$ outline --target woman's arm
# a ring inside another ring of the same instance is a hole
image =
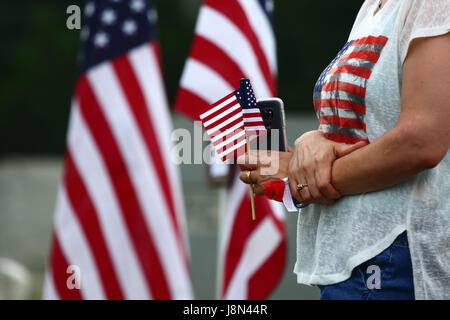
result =
[[[362,143],[349,146],[328,140],[320,130],[308,132],[296,140],[295,149],[289,163],[289,169],[285,168],[282,160],[280,164],[288,174],[291,192],[300,203],[314,203],[331,204],[341,196],[374,191],[392,186],[426,169],[436,166],[446,154],[450,145],[450,34],[442,36],[415,40],[411,43],[410,50],[403,67],[402,108],[397,126],[366,146]],[[259,186],[259,193],[263,192],[262,182],[269,180],[259,173],[260,164],[249,167],[241,165],[241,170],[253,170],[251,177],[254,184]],[[308,183],[309,187],[298,191],[296,186],[300,183]],[[241,180],[246,182],[245,173],[241,173]]]
[[[394,185],[426,169],[432,168],[438,164],[446,154],[450,145],[450,33],[439,37],[417,39],[412,42],[406,59],[403,66],[402,103],[402,109],[397,126],[389,131],[369,145],[335,161],[332,168],[332,185],[343,195],[347,195],[373,191],[389,187]]]

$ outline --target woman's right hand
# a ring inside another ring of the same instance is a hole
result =
[[[339,191],[335,189],[331,183],[331,172],[333,163],[336,159],[344,156],[368,144],[364,142],[359,142],[353,145],[349,145],[334,142],[326,138],[321,130],[316,130],[305,133],[296,140],[295,145],[294,152],[289,165],[289,183],[292,195],[300,203],[307,204],[311,203],[328,204],[332,204],[341,197]],[[308,184],[308,186],[299,191],[296,186],[299,184]]]

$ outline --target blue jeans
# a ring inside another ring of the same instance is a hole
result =
[[[392,300],[414,300],[414,289],[411,259],[406,233],[406,231],[398,236],[391,246],[373,258],[365,262],[354,268],[350,278],[342,282],[332,285],[318,286],[321,291],[320,300]]]

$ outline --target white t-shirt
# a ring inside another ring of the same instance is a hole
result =
[[[331,206],[312,205],[300,211],[298,219],[297,248],[297,261],[294,269],[299,283],[326,285],[337,283],[349,278],[353,268],[375,256],[388,247],[398,235],[407,229],[412,259],[416,299],[450,299],[450,158],[449,151],[439,165],[393,187],[380,191],[344,197]],[[337,142],[352,143],[359,141],[373,141],[395,126],[401,111],[402,66],[412,40],[419,37],[427,37],[445,34],[450,31],[450,0],[388,0],[384,7],[374,15],[380,0],[366,0],[358,15],[347,43],[320,77],[314,89],[314,105],[323,130],[328,138]]]

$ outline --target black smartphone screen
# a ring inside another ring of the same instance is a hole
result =
[[[284,108],[283,101],[278,98],[271,98],[267,99],[261,100],[256,101],[259,108],[267,131],[267,136],[264,138],[265,140],[263,144],[261,140],[258,143],[258,149],[274,150],[279,151],[287,151],[287,141],[285,123]],[[278,148],[275,143],[272,143],[272,139],[278,137]],[[276,128],[277,132],[271,132]]]

